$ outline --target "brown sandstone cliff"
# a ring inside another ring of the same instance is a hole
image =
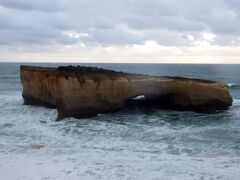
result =
[[[232,99],[229,93],[227,85],[217,82],[202,80],[173,77],[160,77],[125,73],[87,67],[66,67],[52,68],[25,66],[21,66],[20,71],[21,79],[23,87],[23,96],[25,104],[38,105],[43,105],[57,108],[58,112],[58,119],[62,119],[66,117],[75,117],[79,118],[95,116],[99,113],[105,113],[115,111],[123,107],[128,100],[140,95],[144,95],[147,103],[155,105],[163,106],[168,108],[184,110],[205,111],[223,110],[232,105]]]

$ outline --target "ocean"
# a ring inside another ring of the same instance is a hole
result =
[[[0,63],[0,179],[7,180],[20,180],[53,179],[60,180],[73,179],[79,180],[98,179],[159,180],[187,180],[197,179],[201,180],[214,179],[232,180],[240,178],[240,65],[201,65],[179,64],[76,64],[87,66],[95,66],[120,71],[153,75],[177,76],[215,80],[228,83],[233,100],[233,105],[229,110],[214,114],[204,114],[193,112],[182,112],[170,110],[146,109],[139,107],[128,107],[120,111],[110,114],[102,114],[92,118],[80,119],[68,118],[56,123],[57,111],[43,107],[29,106],[23,105],[23,100],[21,96],[22,88],[19,76],[19,63]],[[50,66],[69,65],[67,64],[35,64],[21,63],[29,65]]]

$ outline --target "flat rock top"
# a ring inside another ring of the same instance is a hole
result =
[[[48,76],[49,75],[62,76],[67,78],[68,77],[81,77],[83,76],[93,78],[93,77],[97,77],[102,80],[106,79],[106,77],[113,80],[121,77],[133,80],[149,79],[162,80],[174,80],[187,82],[192,81],[200,83],[204,83],[224,85],[224,84],[219,82],[207,80],[199,79],[188,78],[171,76],[153,76],[141,74],[128,73],[124,72],[120,72],[106,69],[94,67],[76,66],[60,66],[56,68],[52,67],[45,67],[29,66],[23,65],[20,67],[21,71],[39,71],[46,72]]]

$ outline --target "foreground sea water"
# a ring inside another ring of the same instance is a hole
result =
[[[19,64],[13,63],[0,63],[0,179],[9,180],[58,179],[56,180],[75,179],[135,179],[139,180],[152,179],[177,179],[202,179],[240,179],[240,65],[194,65],[140,64],[80,64],[80,65],[101,67],[121,71],[154,75],[181,76],[217,80],[229,84],[231,94],[234,100],[233,105],[229,110],[214,114],[203,114],[191,112],[183,112],[153,109],[149,110],[138,107],[128,107],[118,112],[111,114],[100,115],[94,118],[80,119],[69,118],[59,122],[54,122],[57,116],[57,110],[23,105],[23,100],[21,96],[22,88],[19,76]],[[43,66],[58,66],[64,64],[31,64]]]

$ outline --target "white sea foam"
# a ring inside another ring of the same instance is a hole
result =
[[[228,83],[228,86],[231,87],[236,85],[236,83]]]
[[[236,179],[240,177],[239,130],[239,117],[236,113],[239,109],[240,99],[234,99],[233,104],[233,108],[225,114],[218,114],[208,115],[189,112],[161,111],[145,112],[139,111],[125,114],[120,112],[114,114],[102,115],[95,118],[77,120],[69,117],[66,121],[54,122],[57,115],[56,109],[46,109],[48,108],[21,105],[23,102],[20,91],[14,95],[0,94],[0,160],[0,166],[1,178],[11,180],[54,179],[140,179],[174,179],[178,180],[199,179]]]
[[[233,106],[236,105],[240,105],[240,99],[233,99]]]
[[[236,83],[228,83],[228,86],[231,88],[238,88],[239,90],[240,86],[240,85]]]
[[[164,154],[157,155],[154,156],[150,154],[139,154],[131,152],[111,152],[105,153],[98,151],[90,150],[75,154],[69,154],[50,156],[41,154],[37,154],[34,149],[30,156],[26,154],[20,155],[4,155],[0,154],[1,162],[0,161],[1,176],[10,180],[13,179],[23,180],[42,179],[56,179],[60,180],[69,179],[135,179],[143,180],[148,179],[171,179],[175,180],[208,179],[235,179],[240,177],[239,165],[240,161],[240,157],[231,158],[224,156],[212,158],[195,158],[193,157]]]

